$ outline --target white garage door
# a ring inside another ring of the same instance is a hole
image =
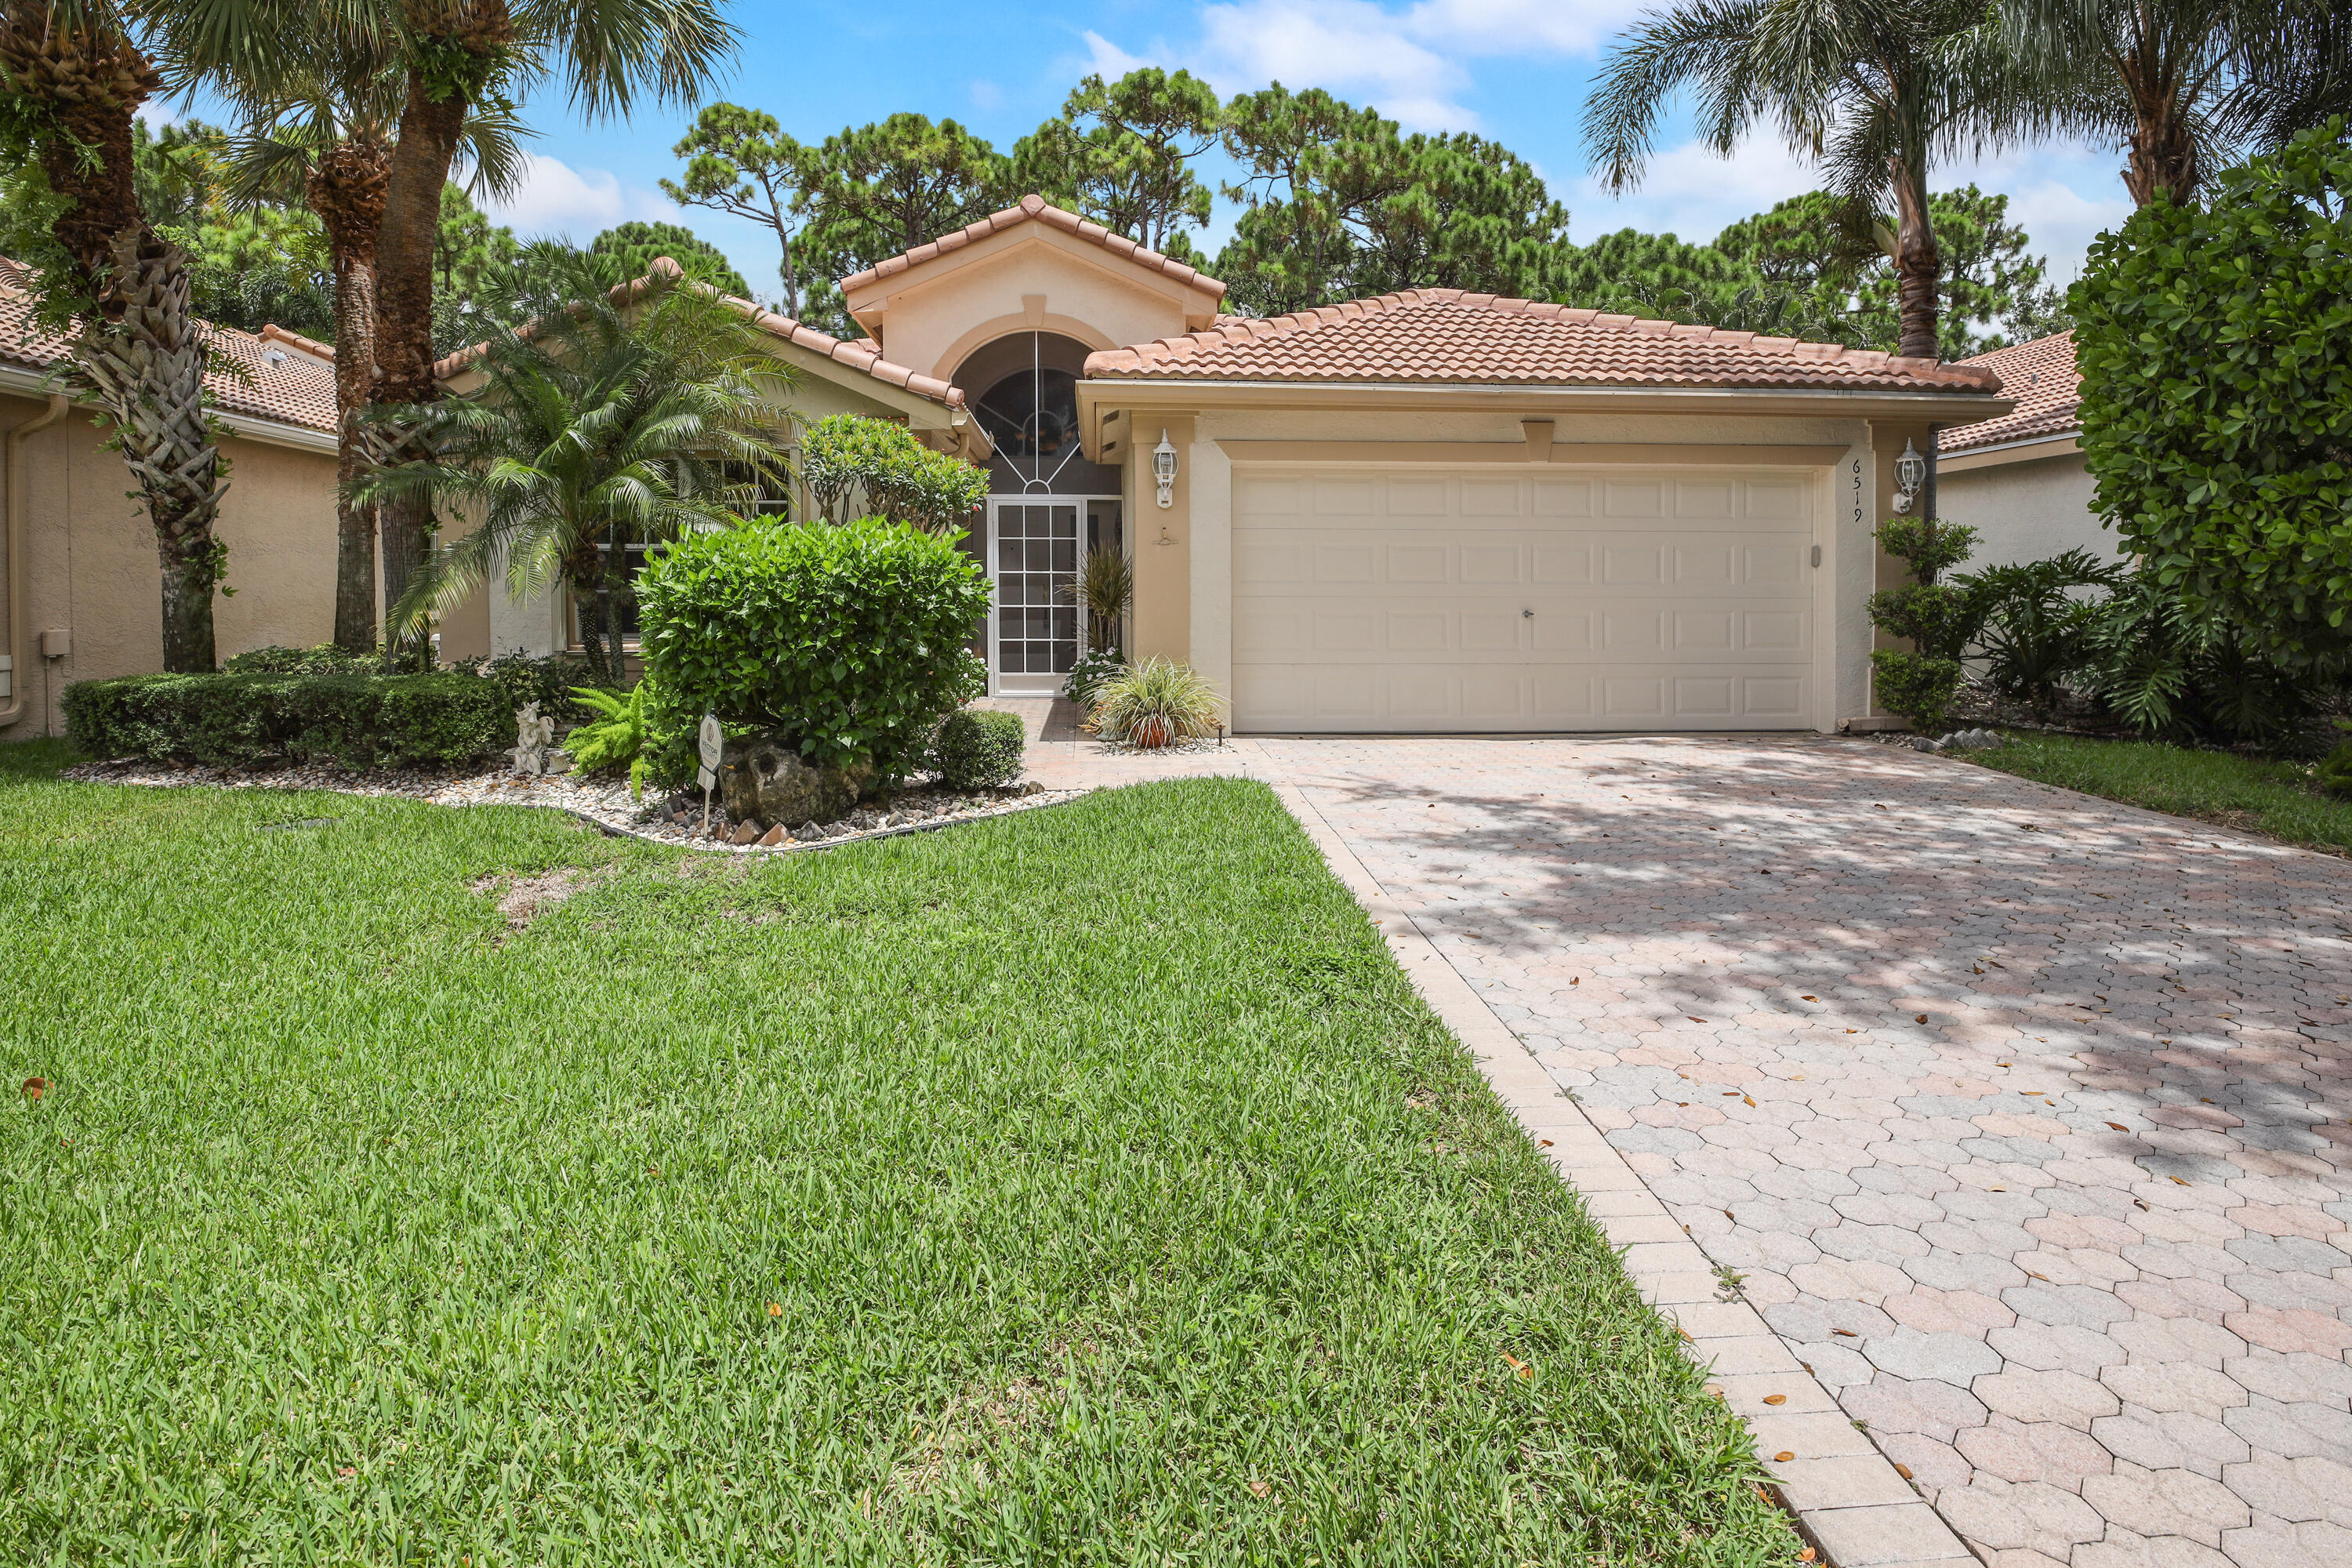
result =
[[[1589,475],[1238,469],[1234,517],[1234,693],[1236,728],[1257,732],[1804,728],[1812,722],[1814,629],[1808,560],[1813,541],[1810,476],[1800,470],[1607,471]]]

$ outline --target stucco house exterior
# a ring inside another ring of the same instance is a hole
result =
[[[17,264],[0,260],[0,616],[5,619],[0,740],[63,732],[58,699],[68,683],[161,668],[161,563],[152,525],[119,453],[106,448],[88,410],[70,405],[50,377],[68,345],[33,321],[33,300]],[[227,549],[227,594],[215,600],[216,648],[223,658],[265,645],[314,646],[331,637],[335,565],[336,440],[331,349],[274,327],[258,335],[216,327],[212,331],[214,367],[207,376],[232,472],[217,530]]]
[[[1123,551],[1135,567],[1128,652],[1189,660],[1227,695],[1238,732],[1500,732],[1560,731],[1830,730],[1870,717],[1868,595],[1903,578],[1871,537],[1893,507],[1900,454],[2017,411],[1996,365],[1953,364],[1453,290],[1421,290],[1261,320],[1224,314],[1223,283],[1034,197],[842,281],[847,310],[867,338],[847,342],[738,300],[794,373],[793,414],[856,413],[902,423],[926,444],[986,466],[992,491],[967,541],[996,589],[983,646],[995,694],[1056,692],[1082,645],[1070,588],[1089,551]],[[278,477],[241,466],[230,506],[309,521],[269,534],[289,564],[280,594],[304,603],[247,632],[243,597],[224,607],[223,653],[257,642],[318,642],[327,636],[333,563],[331,383],[323,361],[288,373],[317,376],[316,477]],[[518,602],[496,581],[441,625],[444,658],[569,646],[573,618],[560,594]],[[132,575],[126,556],[145,525],[132,509],[115,523],[114,573],[141,585],[112,616],[155,640],[154,578]],[[68,678],[145,668],[124,635],[125,658],[81,663]],[[463,353],[436,367],[460,395],[478,374]]]
[[[2080,447],[2079,384],[2072,332],[2035,339],[1959,363],[1992,370],[2017,405],[2010,414],[1940,434],[1938,514],[1979,529],[1979,543],[1970,567],[2032,562],[2081,548],[2105,558],[2121,554],[2120,540],[2093,509],[2095,487]]]
[[[1944,428],[2011,413],[1996,371],[1440,289],[1402,294],[1259,321],[1222,314],[1223,284],[1034,198],[844,281],[849,310],[887,358],[962,390],[992,443],[996,489],[976,531],[1000,592],[988,642],[992,689],[1004,693],[1052,689],[1076,643],[1059,595],[1087,548],[1126,548],[1137,580],[1129,653],[1188,659],[1230,697],[1234,727],[1243,732],[1434,732],[1607,730],[1828,730],[1869,714],[1867,595],[1900,580],[1870,535],[1892,507],[1896,458]],[[1174,463],[1163,493],[1154,458]]]

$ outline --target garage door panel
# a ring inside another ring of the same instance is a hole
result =
[[[1516,544],[1465,544],[1458,548],[1459,579],[1467,584],[1498,584],[1521,582],[1523,548]]]
[[[1517,613],[1506,610],[1465,610],[1460,616],[1460,648],[1470,653],[1517,652],[1520,647],[1523,617]]]
[[[1617,543],[1603,546],[1601,552],[1602,564],[1601,581],[1608,585],[1649,585],[1662,584],[1665,578],[1665,559],[1663,546],[1652,543]]]
[[[1441,479],[1390,479],[1386,488],[1389,514],[1400,516],[1444,517],[1449,511],[1447,481]]]
[[[1591,582],[1591,549],[1586,545],[1538,544],[1532,549],[1533,582],[1542,584],[1582,584]]]
[[[1534,616],[1529,622],[1532,650],[1539,655],[1590,654],[1594,648],[1594,616],[1589,613],[1555,610]]]
[[[1450,560],[1454,552],[1443,544],[1391,544],[1385,551],[1385,581],[1396,584],[1443,584],[1453,580]]]
[[[1240,474],[1234,481],[1234,684],[1237,725],[1265,731],[1416,731],[1793,726],[1807,723],[1811,711],[1811,491],[1805,480],[1766,473],[1501,474],[1469,473]]]
[[[1590,518],[1595,515],[1593,481],[1587,479],[1539,479],[1532,482],[1532,513],[1539,518]]]

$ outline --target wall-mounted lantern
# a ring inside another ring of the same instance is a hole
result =
[[[1899,515],[1910,512],[1925,482],[1927,472],[1927,460],[1917,453],[1912,441],[1906,438],[1906,448],[1894,465],[1897,489],[1893,500],[1894,509]]]
[[[1172,506],[1172,488],[1178,470],[1177,452],[1170,441],[1167,429],[1163,428],[1162,435],[1153,453],[1152,468],[1156,483],[1158,506],[1165,510]]]

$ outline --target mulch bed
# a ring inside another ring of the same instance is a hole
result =
[[[642,801],[632,798],[625,780],[572,774],[514,777],[503,765],[480,771],[415,770],[349,771],[328,765],[292,764],[273,768],[225,768],[121,759],[68,767],[59,776],[83,782],[155,787],[190,786],[330,791],[359,795],[404,797],[448,806],[502,805],[550,807],[567,812],[611,833],[701,850],[752,853],[819,847],[1014,813],[1076,798],[1085,790],[1045,790],[1034,783],[999,790],[950,790],[936,786],[915,786],[855,809],[838,822],[798,825],[746,843],[736,843],[737,827],[714,803],[706,834],[699,795],[649,795]]]

